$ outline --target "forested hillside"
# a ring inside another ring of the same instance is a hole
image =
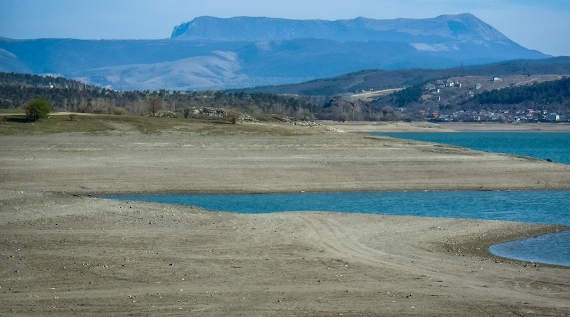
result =
[[[566,78],[558,81],[546,82],[533,85],[508,88],[480,93],[474,101],[481,104],[516,104],[523,103],[562,104],[566,104],[570,102],[570,78]]]
[[[107,113],[121,113],[125,111],[135,114],[142,114],[148,112],[151,98],[158,100],[160,109],[172,111],[182,111],[183,109],[204,107],[223,108],[254,113],[281,114],[294,117],[309,118],[315,110],[312,105],[302,100],[290,97],[259,93],[248,93],[240,92],[228,93],[219,91],[186,92],[162,90],[156,91],[116,91],[95,86],[87,85],[77,81],[47,76],[41,76],[24,74],[0,73],[0,108],[16,108],[21,107],[34,98],[41,97],[45,98],[51,102],[57,110],[80,112]]]

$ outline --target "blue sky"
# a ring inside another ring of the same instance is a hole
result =
[[[224,17],[239,16],[265,16],[304,19],[340,19],[361,16],[373,18],[388,18],[407,17],[412,18],[431,17],[443,14],[470,12],[492,25],[509,37],[524,46],[554,55],[570,55],[570,0],[381,0],[289,0],[285,1],[253,0],[0,0],[0,36],[18,38],[60,37],[90,39],[167,38],[174,26],[198,16],[205,15]]]

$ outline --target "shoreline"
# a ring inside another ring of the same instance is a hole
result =
[[[524,266],[535,263],[531,261],[519,260],[495,255],[490,252],[489,248],[494,245],[512,241],[523,240],[549,234],[570,231],[570,226],[558,224],[498,220],[477,218],[445,217],[422,216],[408,215],[396,215],[388,213],[379,213],[354,211],[354,212],[314,210],[278,211],[253,213],[255,212],[239,212],[220,210],[212,210],[204,209],[209,212],[248,215],[264,215],[280,213],[291,214],[299,213],[334,214],[340,213],[362,215],[375,215],[395,217],[424,218],[439,218],[453,220],[460,220],[489,222],[509,222],[523,224],[534,225],[535,227],[527,231],[515,232],[504,235],[498,234],[492,237],[488,237],[484,239],[476,238],[467,238],[458,245],[453,246],[442,244],[440,252],[455,252],[458,250],[467,255],[482,257],[492,260],[520,264]],[[107,199],[135,203],[166,205],[181,206],[196,208],[204,208],[196,205],[169,203],[162,203],[116,198],[108,198],[98,195],[88,196],[97,199]],[[290,194],[347,193],[338,191],[336,192],[319,192],[283,193],[279,192],[267,193],[199,193],[199,195],[241,195]],[[562,268],[570,268],[569,266],[539,262],[535,262],[541,265]],[[163,195],[155,193],[153,194],[130,194],[104,195],[107,196],[112,196]],[[184,195],[185,193],[173,194],[175,193],[168,193],[174,195]],[[357,191],[353,193],[359,193],[362,191]]]
[[[246,191],[236,190],[230,191],[222,190],[218,191],[214,190],[186,190],[148,191],[139,191],[123,192],[121,191],[88,193],[84,192],[63,192],[53,191],[51,193],[75,196],[83,196],[106,199],[102,196],[112,196],[167,195],[260,195],[283,194],[300,194],[345,193],[369,193],[412,192],[416,193],[423,192],[499,192],[554,191],[568,191],[570,188],[563,187],[559,188],[538,188],[532,187],[489,189],[483,189],[475,187],[473,188],[459,188],[449,189],[445,188],[439,189],[367,189],[357,189],[317,190],[305,190],[297,191],[293,190],[275,191]]]
[[[547,263],[522,260],[499,256],[494,254],[490,252],[489,248],[494,245],[514,241],[524,240],[528,239],[535,238],[545,235],[559,233],[567,231],[570,231],[570,227],[561,225],[553,225],[553,228],[549,229],[544,232],[537,232],[530,235],[525,234],[521,236],[516,235],[504,241],[498,242],[493,243],[487,246],[486,250],[489,256],[493,258],[502,259],[503,261],[507,261],[520,264],[524,266],[533,265],[538,266],[536,265],[548,266],[565,269],[569,269],[570,265],[564,265]]]
[[[536,225],[537,226],[527,231],[514,232],[503,236],[498,235],[493,237],[488,237],[484,239],[472,238],[467,238],[460,245],[441,244],[441,252],[456,252],[460,250],[467,255],[487,258],[498,263],[503,262],[522,266],[535,265],[565,269],[570,269],[570,266],[520,260],[496,255],[492,254],[488,249],[492,246],[498,244],[514,241],[524,240],[537,237],[548,234],[553,234],[566,231],[570,231],[570,226],[554,224],[540,224],[534,223],[514,222],[516,223]]]
[[[570,122],[560,123],[529,123],[515,124],[493,123],[466,123],[438,123],[443,127],[450,127],[459,131],[471,131],[475,132],[479,131],[496,132],[507,132],[511,131],[516,132],[518,131],[523,132],[570,132]]]
[[[365,121],[347,122],[342,122],[322,121],[324,124],[346,132],[359,132],[363,133],[376,132],[449,132],[546,132],[570,132],[570,123],[523,123],[517,124],[501,123],[483,122],[479,123],[461,122],[445,122],[437,123],[426,121],[402,122],[369,122]]]
[[[328,214],[376,215],[381,216],[414,218],[458,220],[489,222],[499,222],[525,224],[530,225],[535,227],[527,231],[521,232],[514,232],[507,235],[496,235],[485,239],[473,238],[467,238],[460,244],[456,246],[452,246],[444,244],[441,245],[441,252],[453,252],[460,248],[464,253],[472,256],[476,256],[518,264],[527,265],[535,262],[514,259],[495,255],[488,250],[490,246],[507,242],[527,239],[549,234],[570,231],[570,226],[558,224],[498,220],[477,218],[445,217],[416,216],[412,215],[397,215],[386,213],[330,211],[311,210],[279,211],[254,213],[246,212],[237,212],[221,210],[212,210],[204,209],[205,211],[213,213],[221,213],[247,215],[265,215],[282,213],[287,214],[303,213]],[[165,205],[182,206],[194,208],[203,209],[203,207],[193,205],[169,203],[163,203],[123,199],[110,198],[94,196],[91,198],[116,200],[131,203],[135,203]],[[232,195],[251,194],[255,195],[274,194],[282,194],[278,192],[273,193],[201,193],[205,195]],[[542,265],[561,268],[570,268],[569,266],[537,262]],[[314,193],[344,193],[342,192],[306,192],[307,194]],[[111,196],[124,196],[122,195],[108,195]]]

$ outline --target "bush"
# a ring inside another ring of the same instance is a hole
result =
[[[267,115],[269,114],[264,113],[263,110],[258,107],[254,105],[249,105],[251,106],[248,106],[245,112],[246,113],[255,119],[261,121],[265,121],[271,118]]]
[[[91,112],[95,114],[106,114],[110,111],[109,110],[103,107],[97,107],[91,110]]]
[[[236,124],[239,118],[239,114],[234,112],[227,111],[224,115],[224,119],[228,121],[233,124]]]
[[[110,113],[114,115],[128,115],[128,110],[124,108],[115,107],[111,107],[110,109]]]
[[[32,121],[36,121],[43,118],[47,118],[48,114],[52,110],[52,106],[50,102],[43,98],[36,98],[29,103],[26,108],[26,116],[27,120]]]

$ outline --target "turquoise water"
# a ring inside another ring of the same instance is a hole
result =
[[[537,262],[570,266],[570,231],[565,231],[559,233],[543,235],[535,238],[513,241],[494,245],[489,248],[490,252],[496,255],[503,256],[519,260]]]
[[[570,164],[570,132],[446,132],[431,132],[427,133],[408,132],[404,133],[373,133],[373,134],[413,140],[431,142],[448,144],[465,147],[477,150],[519,155],[532,157],[545,160],[550,159],[556,162]]]
[[[570,212],[568,206],[570,199],[570,191],[429,191],[425,192],[391,192],[319,193],[263,194],[237,194],[151,195],[111,196],[107,198],[198,206],[211,210],[253,214],[290,211],[328,211],[380,214],[483,219],[570,225]],[[538,262],[570,266],[570,240],[549,246],[549,253],[558,254],[557,259],[545,258]],[[543,259],[539,253],[534,257]]]

